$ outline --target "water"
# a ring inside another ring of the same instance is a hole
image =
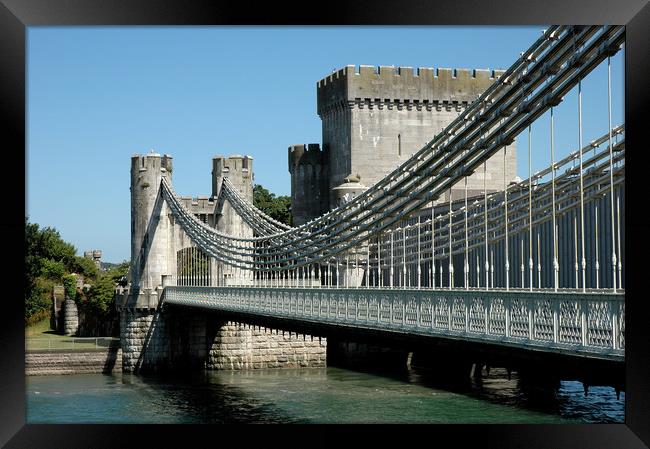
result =
[[[235,371],[215,371],[183,378],[159,376],[149,377],[122,374],[104,375],[98,374],[63,376],[28,376],[27,381],[27,423],[332,423],[539,423],[624,422],[624,392],[618,401],[612,388],[592,386],[586,398],[579,382],[563,382],[556,393],[534,388],[521,387],[516,378],[508,381],[506,373],[494,369],[488,378],[472,381],[463,386],[439,386],[426,373],[413,370],[398,374],[373,374],[330,367],[317,369]]]

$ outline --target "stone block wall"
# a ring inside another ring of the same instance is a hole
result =
[[[205,311],[195,310],[166,309],[159,311],[152,309],[139,310],[123,308],[120,313],[121,339],[123,349],[122,364],[123,372],[152,372],[164,370],[185,369],[245,370],[250,369],[277,368],[326,367],[327,339],[269,329],[226,320],[214,315],[207,315]]]
[[[165,334],[165,322],[158,312],[152,309],[125,309],[120,310],[120,337],[123,350],[122,367],[124,372],[134,372],[143,367],[156,367],[163,366],[168,363],[168,341]]]
[[[68,336],[72,336],[77,334],[78,329],[79,325],[79,318],[78,311],[75,301],[68,298],[64,303],[63,310],[64,308],[64,335]]]
[[[222,325],[219,329],[210,348],[207,369],[232,369],[294,368],[303,367],[326,367],[326,339],[300,334],[272,330],[230,321]]]
[[[66,350],[39,350],[26,352],[25,359],[25,371],[26,375],[58,375],[104,373],[120,372],[122,364],[122,351],[119,347],[102,350],[72,351]]]

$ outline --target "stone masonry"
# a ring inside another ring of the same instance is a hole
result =
[[[267,329],[235,322],[227,322],[219,329],[209,353],[208,368],[217,369],[252,369],[275,368],[322,367],[326,366],[326,340],[305,335]]]
[[[26,375],[58,375],[77,374],[110,373],[121,370],[122,362],[122,350],[118,348],[109,348],[111,349],[97,350],[71,351],[69,350],[34,350],[26,352],[25,359],[26,363],[25,370]]]
[[[273,330],[230,321],[224,321],[217,316],[204,314],[200,310],[166,309],[162,311],[122,311],[123,368],[124,372],[150,372],[174,369],[202,369],[229,370],[275,368],[321,367],[326,366],[326,340],[299,334]]]
[[[317,112],[322,121],[322,149],[316,144],[289,146],[289,168],[292,178],[292,207],[295,224],[302,224],[337,206],[335,188],[343,184],[347,177],[355,175],[368,189],[430,141],[450,123],[501,75],[503,71],[432,68],[388,67],[360,66],[348,65],[317,82]],[[487,191],[502,190],[505,184],[516,178],[516,146],[512,144],[498,152],[487,161]],[[477,170],[468,180],[468,195],[472,196],[483,192],[483,170]],[[464,185],[452,188],[452,199],[459,199],[464,193]],[[440,196],[440,201],[448,201],[448,194]]]
[[[70,299],[66,299],[64,303],[63,309],[64,317],[64,335],[68,336],[72,336],[77,334],[78,329],[79,325],[79,321],[78,310],[75,301]]]
[[[198,369],[241,369],[282,367],[325,366],[326,341],[302,335],[278,333],[268,329],[253,328],[240,323],[224,322],[199,310],[159,309],[165,285],[174,285],[174,278],[178,279],[180,254],[195,245],[176,222],[160,192],[162,177],[172,183],[172,157],[168,155],[161,156],[153,151],[145,155],[134,155],[131,160],[131,184],[132,266],[129,275],[129,286],[116,302],[120,317],[120,337],[123,350],[122,367],[124,372],[134,372],[191,367]],[[226,202],[216,202],[223,178],[227,177],[242,196],[252,202],[253,182],[252,157],[235,155],[227,158],[219,156],[214,157],[212,174],[213,188],[212,197],[182,198],[184,205],[201,221],[231,235],[253,237],[252,231]],[[232,282],[233,269],[211,259],[209,285],[227,285]]]

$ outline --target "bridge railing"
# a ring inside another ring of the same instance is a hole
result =
[[[610,294],[577,292],[483,291],[445,291],[357,289],[320,289],[229,287],[166,287],[162,303],[185,306],[351,327],[464,340],[613,360],[623,360],[625,345],[625,303],[623,294]]]

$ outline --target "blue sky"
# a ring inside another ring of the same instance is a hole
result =
[[[154,150],[174,156],[174,187],[180,195],[210,195],[211,160],[214,155],[245,154],[254,157],[255,181],[278,195],[290,195],[290,178],[287,167],[287,146],[296,143],[321,143],[321,122],[316,113],[316,81],[348,64],[505,69],[539,37],[545,26],[525,27],[29,27],[27,41],[27,112],[26,209],[30,222],[54,227],[83,254],[83,250],[102,249],[104,261],[117,262],[130,258],[130,206],[129,183],[130,156]],[[607,132],[607,66],[601,65],[583,83],[584,143]],[[556,148],[560,155],[578,147],[577,97],[574,90],[556,110]],[[614,125],[623,122],[623,51],[612,59]],[[548,147],[548,118],[542,117],[533,127],[533,151]],[[527,178],[527,133],[518,144],[519,176]],[[549,164],[547,149],[533,156],[533,171]]]

